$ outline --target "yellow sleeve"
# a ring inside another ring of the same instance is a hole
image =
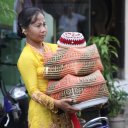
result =
[[[47,45],[50,49],[52,52],[56,52],[57,48],[58,50],[58,45],[56,44],[50,43],[46,43],[45,41],[45,45]]]
[[[22,55],[18,61],[18,68],[24,82],[30,96],[33,100],[37,102],[46,106],[47,108],[56,113],[57,111],[57,110],[54,105],[54,99],[45,94],[39,90],[37,84],[38,84],[37,79],[37,71],[36,66],[37,66],[35,62],[34,64],[34,57],[33,57],[30,55],[26,53],[23,57]]]
[[[34,61],[32,57],[30,56],[29,58],[28,55],[25,56],[21,56],[18,62],[18,68],[24,82],[30,96],[31,96],[34,91],[38,90],[37,87],[37,79],[36,64],[35,66]]]

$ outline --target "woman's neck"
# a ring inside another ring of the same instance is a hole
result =
[[[27,39],[27,43],[36,48],[37,49],[41,49],[42,47],[42,42],[36,42],[28,40]]]
[[[44,51],[44,47],[42,42],[35,42],[27,40],[27,43],[31,46],[42,55]]]

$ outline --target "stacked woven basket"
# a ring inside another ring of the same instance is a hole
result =
[[[103,97],[108,97],[108,90],[106,84],[106,82],[101,72],[103,71],[103,67],[98,50],[96,46],[97,45],[92,45],[85,47],[86,46],[86,42],[82,34],[77,32],[66,32],[61,35],[61,36],[58,42],[59,48],[56,52],[57,53],[46,53],[44,57],[45,70],[44,73],[45,78],[49,79],[48,87],[46,93],[52,97],[56,99],[68,98],[72,98],[75,102],[75,104],[77,104],[86,101]]]

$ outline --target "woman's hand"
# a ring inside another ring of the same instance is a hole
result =
[[[65,111],[65,112],[74,113],[75,113],[79,111],[79,109],[75,108],[74,107],[70,105],[73,101],[72,99],[63,99],[59,100],[56,100],[54,101],[55,107],[59,108]]]

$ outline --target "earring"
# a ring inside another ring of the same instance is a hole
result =
[[[22,33],[25,34],[25,29],[22,29]]]

